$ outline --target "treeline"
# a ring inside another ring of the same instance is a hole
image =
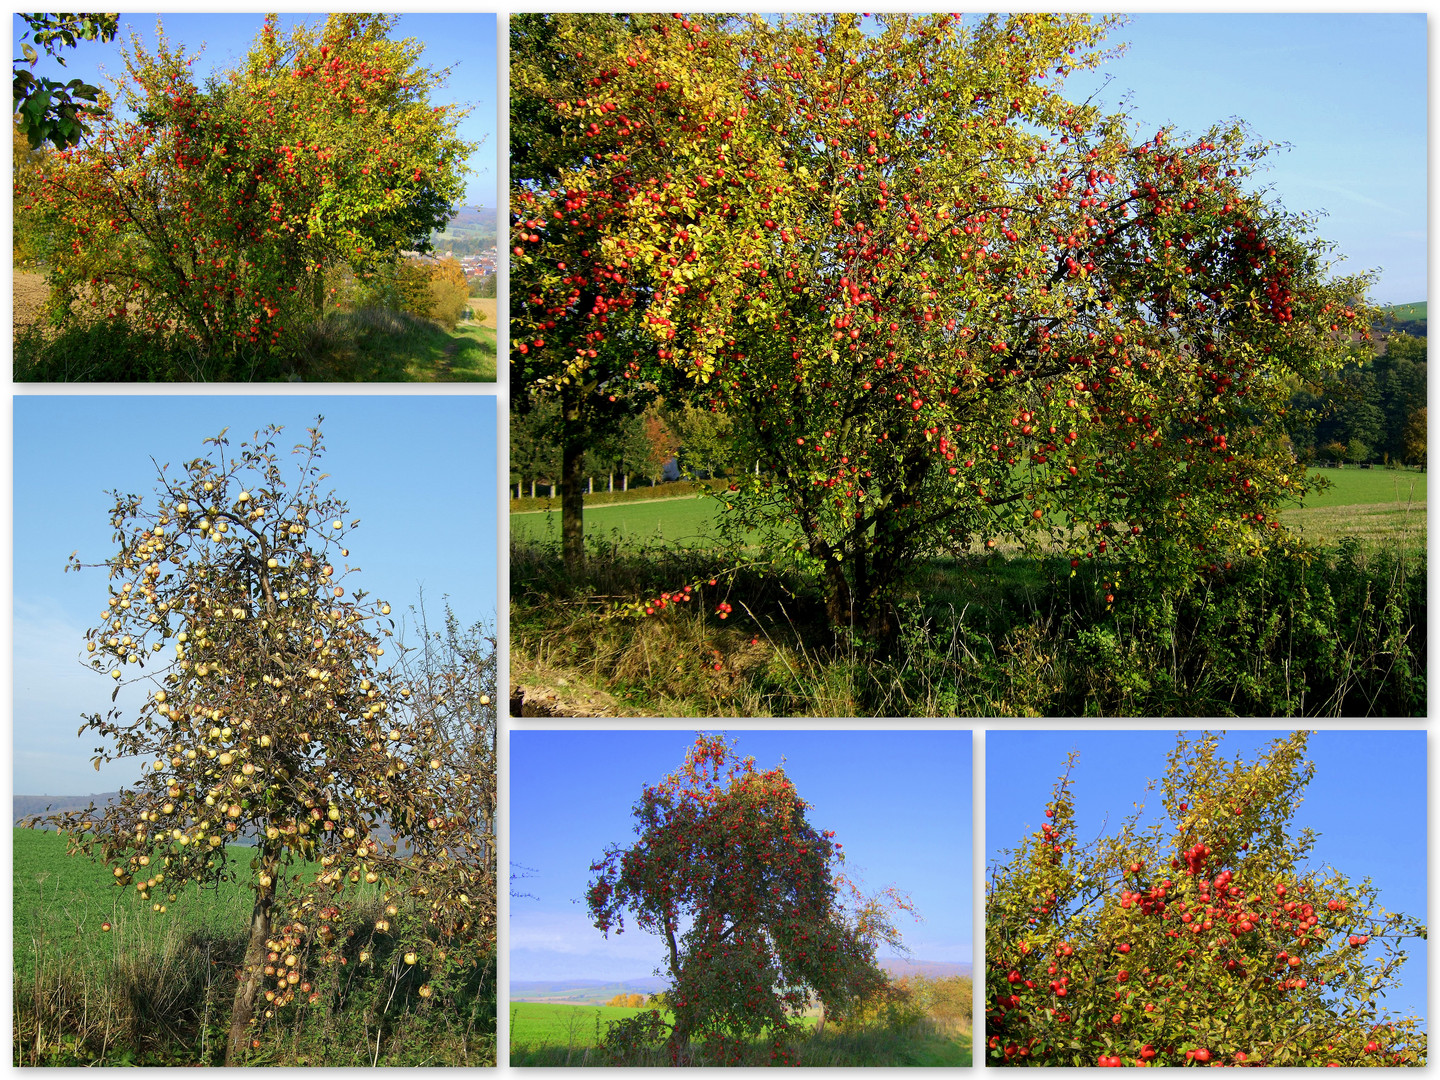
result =
[[[1426,460],[1427,392],[1427,339],[1403,333],[1391,334],[1384,340],[1384,352],[1365,362],[1347,365],[1336,382],[1320,394],[1304,389],[1293,395],[1286,428],[1297,459],[1305,463],[1332,462],[1424,465]]]
[[[639,410],[625,412],[591,428],[593,434],[585,453],[584,468],[592,491],[628,490],[634,481],[661,482],[672,461],[677,475],[705,478],[746,467],[745,453],[736,441],[733,420],[722,412],[660,399]],[[560,406],[555,399],[541,399],[527,411],[512,410],[510,483],[517,497],[553,494],[560,486],[562,460]]]
[[[406,258],[382,265],[373,272],[358,277],[348,268],[341,269],[333,291],[337,310],[349,311],[378,307],[407,312],[422,318],[434,319],[452,331],[461,320],[469,319],[468,299],[472,294],[472,288],[458,259],[451,257],[438,258]]]
[[[646,996],[639,993],[618,993],[606,1002],[607,1006],[617,1007],[642,1008],[647,1002]]]

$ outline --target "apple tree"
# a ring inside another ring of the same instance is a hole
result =
[[[62,67],[67,65],[60,49],[74,46],[81,40],[112,41],[118,32],[118,13],[17,13],[16,17],[26,23],[27,28],[22,37],[23,60],[17,59],[12,70],[13,110],[16,126],[32,150],[48,142],[60,150],[77,144],[90,132],[88,121],[102,115],[104,110],[100,103],[100,89],[77,78],[63,83],[47,76],[35,76],[34,69],[41,59],[34,45],[39,45],[47,55]]]
[[[54,233],[51,278],[53,317],[128,320],[151,334],[173,334],[216,358],[263,357],[324,311],[326,272],[347,265],[363,273],[394,261],[405,248],[422,249],[463,192],[464,159],[474,147],[455,134],[463,110],[429,103],[445,75],[420,65],[421,42],[388,38],[394,16],[334,14],[318,27],[301,26],[282,36],[272,15],[237,68],[197,86],[192,69],[195,57],[162,41],[151,54],[136,40],[123,52],[125,69],[114,90],[115,107],[84,146],[56,153],[16,203],[22,224]]]
[[[830,1017],[841,1022],[886,987],[886,977],[874,959],[880,942],[899,943],[891,913],[910,909],[909,901],[892,890],[879,897],[865,897],[839,872],[844,855],[832,832],[816,829],[805,816],[808,806],[782,768],[760,770],[721,736],[700,735],[679,770],[645,789],[635,808],[637,842],[627,847],[611,846],[591,868],[595,875],[585,901],[598,930],[623,932],[627,912],[640,929],[660,935],[665,945],[666,998],[675,1018],[668,1040],[673,1061],[687,1061],[689,1043],[700,1040],[714,1060],[733,1063],[745,1041],[769,1033],[777,1055],[788,1054],[787,1033],[814,997]]]
[[[1098,599],[1189,588],[1218,559],[1285,549],[1274,508],[1308,487],[1281,436],[1281,418],[1296,385],[1325,380],[1370,324],[1363,279],[1326,277],[1326,246],[1249,180],[1268,150],[1237,124],[1193,136],[1133,133],[1126,119],[1064,96],[1065,76],[1100,64],[1110,22],[1079,14],[1020,13],[1006,16],[798,15],[779,18],[654,17],[607,41],[567,24],[552,43],[590,81],[554,106],[554,120],[591,151],[547,188],[517,192],[513,250],[518,281],[511,350],[553,355],[554,379],[583,379],[615,324],[644,331],[658,359],[688,379],[693,401],[729,414],[742,447],[762,468],[722,494],[730,525],[758,532],[822,583],[832,626],[883,639],[894,632],[893,591],[911,566],[939,554],[983,551],[1004,539],[1066,551]]]
[[[1353,883],[1339,870],[1307,862],[1315,837],[1309,830],[1293,831],[1291,819],[1315,767],[1304,758],[1307,732],[1278,739],[1266,754],[1253,762],[1221,758],[1218,736],[1180,737],[1163,781],[1165,820],[1142,829],[1135,814],[1115,833],[1085,844],[1077,837],[1068,774],[1058,781],[1039,830],[1023,839],[986,883],[986,1052],[992,1064],[1051,1066],[1191,1065],[1424,1065],[1427,1042],[1421,1019],[1388,1015],[1379,1000],[1397,982],[1407,938],[1427,936],[1423,923],[1379,907],[1375,885]]]
[[[636,31],[652,17],[591,12],[553,14],[521,12],[510,19],[511,230],[517,235],[511,263],[511,295],[524,296],[538,309],[511,327],[526,332],[526,339],[512,347],[510,361],[515,410],[520,416],[557,409],[546,434],[559,449],[563,557],[568,568],[584,564],[583,520],[586,452],[642,411],[671,373],[647,338],[636,330],[636,320],[646,303],[646,294],[614,267],[594,262],[601,221],[620,207],[603,192],[604,210],[586,202],[586,196],[561,198],[571,175],[618,152],[611,119],[592,130],[577,131],[567,103],[588,93],[595,56],[623,55]],[[574,213],[574,228],[542,237],[529,219],[538,200],[555,203],[551,213]],[[575,63],[576,39],[582,61],[590,48],[591,64]]]
[[[446,625],[451,658],[426,651],[398,665],[385,656],[394,631],[390,605],[373,600],[354,578],[346,504],[322,488],[322,436],[318,424],[295,450],[296,468],[290,476],[274,446],[281,430],[270,427],[232,454],[225,433],[207,441],[211,451],[175,470],[159,465],[154,498],[114,492],[114,553],[101,565],[108,577],[104,606],[85,636],[90,667],[113,684],[112,703],[127,686],[144,687],[141,704],[88,715],[81,730],[98,738],[94,761],[138,760],[142,775],[111,804],[45,819],[69,837],[71,853],[94,856],[113,866],[114,881],[164,913],[184,884],[238,883],[254,896],[234,1000],[226,1062],[241,1064],[264,1020],[318,1002],[313,974],[347,964],[357,911],[378,902],[394,915],[402,902],[421,913],[405,939],[394,943],[409,969],[432,971],[471,957],[488,959],[494,940],[494,713],[480,643]],[[238,857],[227,843],[253,842],[252,855]],[[392,930],[384,916],[363,932],[384,935]]]

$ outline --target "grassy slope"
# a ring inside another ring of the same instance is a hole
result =
[[[1422,301],[1413,303],[1392,306],[1384,309],[1385,313],[1399,321],[1422,320],[1427,320],[1427,301]]]
[[[495,299],[472,301],[484,325],[460,323],[453,332],[430,320],[395,315],[389,320],[369,318],[366,312],[331,318],[335,325],[326,333],[311,336],[322,345],[306,362],[301,377],[306,381],[495,381],[498,372]],[[13,284],[14,309],[13,320],[16,333],[37,320],[49,291],[43,274],[16,272]],[[124,370],[124,361],[113,359],[100,370],[101,378],[136,380],[145,376]],[[50,366],[41,376],[46,380],[61,378],[66,365],[50,358]],[[80,364],[82,371],[94,364]],[[177,369],[188,370],[182,362]]]
[[[46,998],[48,1011],[39,1022],[30,1010],[12,1017],[13,1031],[28,1033],[13,1058],[17,1064],[206,1064],[223,1046],[225,1014],[234,987],[233,966],[241,957],[252,898],[244,884],[202,890],[192,885],[171,902],[157,889],[145,902],[132,889],[117,888],[107,867],[88,858],[67,856],[66,840],[55,833],[14,829],[13,888],[13,977],[17,1000]],[[410,970],[387,958],[391,943],[380,943],[374,968],[351,969],[345,1006],[297,1012],[291,1022],[268,1029],[258,1063],[369,1065],[377,1030],[372,1016],[386,1014],[381,1065],[493,1064],[493,1018],[483,997],[428,1007],[407,988],[399,996],[386,980],[389,974]],[[107,1030],[107,1052],[99,1058],[93,1042],[73,1059],[64,1050],[81,1030],[93,1033]],[[212,980],[215,1012],[207,1004],[209,1042],[187,1000],[209,993]],[[244,881],[254,849],[232,845],[228,849]],[[56,1023],[57,979],[71,1004],[66,1027]],[[166,902],[165,913],[151,911],[154,901]],[[130,1028],[138,1019],[144,1025],[138,1037]],[[43,958],[44,975],[35,975]]]

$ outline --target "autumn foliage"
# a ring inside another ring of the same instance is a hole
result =
[[[1249,179],[1267,151],[1236,124],[1197,134],[1132,132],[1126,119],[1064,96],[1065,76],[1100,64],[1110,22],[1079,14],[947,15],[629,16],[621,27],[555,15],[546,46],[575,72],[549,105],[547,141],[571,154],[552,182],[512,190],[512,348],[531,394],[579,386],[606,399],[661,382],[734,419],[738,439],[762,469],[724,494],[725,521],[760,534],[823,585],[831,624],[883,638],[895,632],[891,594],[908,567],[939,554],[983,551],[1004,539],[1066,551],[1094,597],[1112,605],[1159,590],[1184,591],[1231,556],[1287,552],[1274,508],[1308,486],[1279,425],[1296,384],[1326,380],[1370,321],[1363,278],[1328,279],[1326,246]]]
[[[423,246],[462,193],[463,160],[472,148],[454,132],[463,110],[428,104],[443,75],[419,65],[420,43],[390,40],[391,16],[334,14],[321,25],[281,34],[272,15],[238,68],[199,85],[193,75],[194,56],[163,41],[150,54],[135,40],[124,55],[124,70],[85,144],[48,155],[41,170],[16,192],[17,226],[45,234],[49,251],[52,318],[58,323],[121,319],[151,335],[168,336],[217,358],[263,356],[324,311],[326,271],[341,265],[365,272],[392,263],[404,249]]]
[[[987,882],[985,1011],[988,1060],[993,1064],[1049,1066],[1300,1065],[1424,1065],[1427,1039],[1420,1018],[1388,1015],[1379,1002],[1385,990],[1397,984],[1406,939],[1427,935],[1423,923],[1380,907],[1372,883],[1353,884],[1341,871],[1306,861],[1315,835],[1291,830],[1291,819],[1314,769],[1304,758],[1307,732],[1276,740],[1267,754],[1253,762],[1223,760],[1216,735],[1179,739],[1163,783],[1164,822],[1142,829],[1133,817],[1117,833],[1086,844],[1075,832],[1075,807],[1066,776],[1057,783],[1040,829],[1024,838]]]
[[[587,892],[586,905],[598,929],[623,933],[628,913],[635,927],[661,936],[665,946],[664,972],[671,978],[665,997],[674,1018],[668,1041],[673,1062],[687,1062],[691,1041],[703,1043],[707,1057],[722,1063],[738,1061],[746,1041],[768,1034],[774,1041],[774,1057],[790,1057],[789,1030],[814,998],[831,1018],[842,1023],[888,985],[875,959],[877,945],[899,940],[889,914],[909,903],[893,891],[877,898],[863,898],[838,871],[844,857],[831,832],[816,829],[805,816],[808,807],[782,769],[761,770],[720,737],[699,736],[679,771],[645,790],[635,808],[637,841],[629,847],[612,846],[591,868],[596,875]]]

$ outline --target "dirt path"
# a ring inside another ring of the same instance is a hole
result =
[[[49,296],[49,289],[44,274],[15,270],[13,278],[13,330],[17,332],[31,325],[38,319]]]

